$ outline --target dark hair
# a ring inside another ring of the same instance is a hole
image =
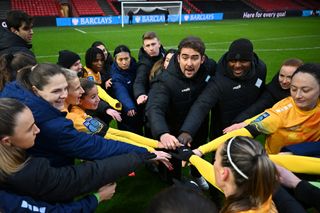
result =
[[[84,98],[93,87],[96,86],[95,82],[87,79],[85,78],[80,78],[80,84],[84,91],[84,92],[81,97],[82,98]]]
[[[5,54],[1,56],[0,57],[0,90],[2,90],[4,86],[7,82],[15,80],[16,78],[17,71],[26,66],[31,65],[35,65],[36,63],[36,59],[28,54],[27,54],[23,52],[18,52],[13,55],[11,54]]]
[[[13,135],[15,126],[16,126],[16,115],[24,110],[26,107],[24,104],[15,99],[7,98],[0,98],[0,137],[2,137],[6,135]]]
[[[32,86],[34,86],[40,90],[42,90],[44,86],[48,84],[50,78],[53,76],[60,74],[64,75],[64,73],[62,69],[59,65],[55,64],[45,63],[41,63],[43,64],[38,64],[34,66],[28,66],[20,70],[17,75],[17,81],[24,87],[32,91]]]
[[[159,39],[155,32],[147,32],[143,34],[142,37],[142,42],[144,42],[144,40],[148,40],[156,38]]]
[[[179,185],[174,185],[170,187],[163,190],[154,197],[149,204],[146,213],[193,213],[197,212],[206,213],[214,213],[218,212],[218,211],[214,203],[206,197],[201,193],[190,187],[178,186]]]
[[[102,45],[106,48],[106,46],[103,42],[99,41],[96,41],[92,43],[91,47],[96,47]]]
[[[261,205],[269,199],[277,185],[278,181],[277,182],[278,177],[276,168],[269,158],[261,144],[250,138],[238,136],[228,140],[224,144],[220,154],[222,158],[221,163],[223,167],[228,167],[232,172],[237,188],[236,193],[227,197],[225,205],[222,210],[222,212],[235,212],[248,210]]]
[[[125,52],[129,53],[130,57],[131,55],[131,53],[129,48],[125,45],[120,45],[115,48],[113,56],[116,57],[117,54],[121,52]]]
[[[298,73],[307,73],[311,75],[315,78],[319,85],[320,85],[320,64],[318,63],[305,63],[297,68],[297,70],[293,73],[292,78]]]
[[[178,46],[178,54],[180,54],[183,47],[184,48],[189,48],[193,49],[198,52],[199,52],[201,56],[203,56],[205,52],[205,45],[201,39],[198,37],[190,36],[188,37],[187,37],[182,40],[181,41]]]
[[[7,26],[10,31],[10,29],[11,27],[17,30],[19,30],[19,27],[21,27],[24,21],[27,27],[32,27],[33,23],[33,17],[32,17],[25,12],[20,10],[12,10],[7,13]]]
[[[86,51],[85,58],[86,67],[91,68],[92,68],[92,64],[96,59],[98,54],[100,54],[102,58],[103,62],[105,59],[105,58],[104,54],[102,50],[96,47],[92,47],[90,48]]]

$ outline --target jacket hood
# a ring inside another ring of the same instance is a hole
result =
[[[52,106],[46,101],[40,97],[36,96],[35,94],[21,86],[18,82],[14,81],[6,85],[1,93],[1,97],[13,98],[19,100],[30,108],[33,114],[36,123],[41,123],[46,121],[51,120],[59,116],[65,116],[65,113],[58,110]]]
[[[255,52],[254,54],[253,52],[253,59],[251,62],[251,67],[244,75],[240,77],[236,77],[233,75],[233,71],[228,67],[227,62],[227,58],[228,52],[221,57],[218,63],[218,67],[217,69],[219,72],[220,70],[222,74],[232,79],[237,80],[241,80],[239,81],[250,79],[255,76],[256,76],[256,68],[258,64],[259,62],[260,64],[260,60]]]
[[[1,28],[0,31],[0,52],[11,47],[21,47],[31,49],[32,47],[32,45],[28,43],[20,37],[17,35],[13,33],[2,27],[0,27]]]

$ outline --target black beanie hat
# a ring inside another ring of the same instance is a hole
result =
[[[240,38],[232,42],[229,48],[229,50],[227,54],[227,61],[234,60],[242,60],[251,61],[253,58],[253,45],[250,40],[244,38]]]
[[[80,60],[80,56],[77,54],[71,51],[67,50],[61,50],[60,52],[59,50],[59,55],[57,64],[65,68],[69,68],[68,69],[77,61]]]

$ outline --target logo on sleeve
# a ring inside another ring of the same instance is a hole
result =
[[[93,76],[88,76],[87,79],[91,81],[95,81]]]
[[[263,81],[259,78],[258,78],[255,84],[256,87],[260,88],[261,86]]]
[[[87,118],[86,118],[83,124],[89,131],[91,134],[95,134],[100,132],[104,125],[101,122],[94,118],[90,117],[89,117]]]
[[[254,122],[259,122],[270,116],[270,114],[266,112],[265,112],[262,114],[253,121]]]

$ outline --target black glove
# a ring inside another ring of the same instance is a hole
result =
[[[185,146],[180,146],[182,147],[178,147],[175,152],[170,152],[170,153],[174,158],[184,161],[188,161],[191,156],[195,154],[193,152],[189,147]]]
[[[146,152],[148,153],[142,153],[138,154],[145,163],[147,161],[153,159],[157,157],[158,156],[154,153]]]
[[[180,143],[184,145],[187,145],[191,143],[192,142],[192,138],[190,134],[186,132],[182,132],[178,137],[179,138],[177,138]]]

